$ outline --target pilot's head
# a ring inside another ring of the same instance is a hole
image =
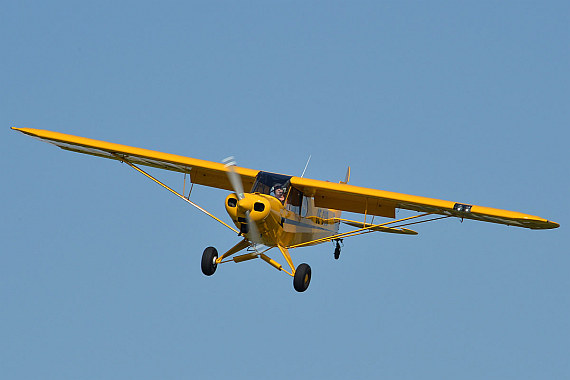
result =
[[[273,186],[273,192],[274,196],[280,200],[283,200],[284,196],[284,190],[281,184],[278,183]]]

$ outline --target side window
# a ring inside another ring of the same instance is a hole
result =
[[[299,214],[301,210],[301,206],[303,197],[302,193],[294,187],[290,187],[289,190],[286,202],[286,208],[291,211],[297,214]]]
[[[309,198],[305,196],[303,196],[302,199],[302,203],[300,213],[301,217],[306,217],[308,212],[308,204]]]

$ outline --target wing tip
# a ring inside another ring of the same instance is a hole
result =
[[[541,220],[540,224],[536,224],[530,229],[552,229],[559,228],[560,226],[560,224],[552,221],[546,220],[542,221]]]
[[[22,133],[31,135],[31,129],[29,128],[22,128],[13,126],[9,128],[13,129],[11,130],[17,131]]]

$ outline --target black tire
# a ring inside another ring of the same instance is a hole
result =
[[[218,257],[218,253],[215,247],[207,247],[204,251],[202,257],[201,264],[201,268],[204,275],[209,276],[213,275],[217,268],[217,263],[215,262]]]
[[[310,282],[311,276],[311,269],[308,264],[302,263],[297,268],[294,277],[293,284],[296,291],[300,292],[304,292],[308,287]]]

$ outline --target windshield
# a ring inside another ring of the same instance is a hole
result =
[[[283,175],[265,172],[259,172],[256,178],[256,180],[252,189],[252,192],[254,192],[271,195],[284,202],[290,185],[290,181],[291,177]]]

